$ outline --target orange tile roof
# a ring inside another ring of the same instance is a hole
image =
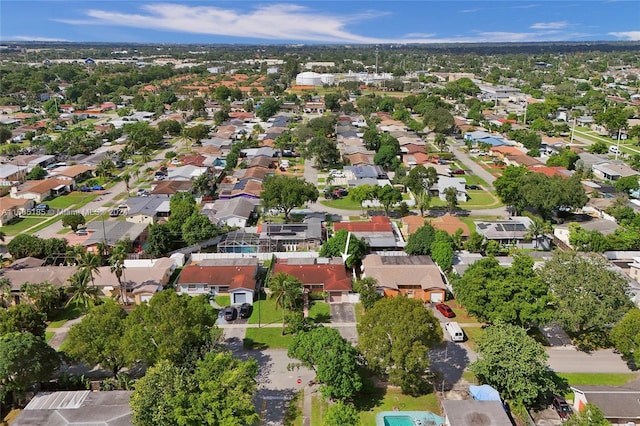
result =
[[[373,216],[369,222],[340,222],[334,223],[334,230],[337,231],[344,229],[350,232],[357,232],[361,233],[370,232],[393,232],[391,222],[389,218],[385,216]]]
[[[306,285],[323,284],[325,291],[352,291],[351,279],[348,276],[344,265],[340,264],[315,264],[293,265],[277,262],[273,270],[273,275],[281,272],[292,276],[296,278]]]
[[[425,222],[425,218],[421,216],[416,216],[412,215],[410,216],[406,216],[401,218],[402,223],[406,228],[406,232],[408,236],[416,232],[418,228],[424,226]]]
[[[178,284],[194,284],[201,283],[211,285],[224,286],[228,286],[230,290],[239,289],[246,289],[255,290],[256,284],[256,266],[208,266],[190,265],[184,267],[178,279]]]
[[[448,214],[443,216],[436,218],[430,220],[430,224],[437,230],[441,230],[446,232],[451,235],[455,234],[458,229],[462,229],[462,236],[466,237],[470,236],[470,231],[468,226],[462,221],[457,217]]]
[[[559,176],[563,178],[569,178],[568,170],[566,168],[559,166],[552,167],[543,165],[539,166],[531,166],[527,169],[533,172],[545,174],[547,177]]]

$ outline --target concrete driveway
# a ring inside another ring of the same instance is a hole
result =
[[[311,370],[302,367],[289,369],[289,365],[298,362],[287,357],[287,351],[283,349],[270,349],[259,351],[242,350],[240,345],[240,349],[232,349],[235,355],[242,359],[255,358],[259,366],[259,371],[257,379],[258,389],[255,399],[256,409],[260,416],[260,425],[283,425],[284,415],[290,401],[296,393],[300,391],[315,378],[315,373]]]
[[[356,322],[354,305],[347,303],[334,303],[330,305],[330,314],[332,323],[354,323]]]

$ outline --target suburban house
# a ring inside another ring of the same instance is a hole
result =
[[[416,215],[410,215],[401,218],[401,222],[402,226],[401,230],[406,240],[411,234],[416,232],[418,228],[424,226],[426,222],[426,218],[422,216]]]
[[[571,386],[571,389],[574,393],[574,403],[573,407],[574,411],[581,411],[587,403],[591,403],[597,406],[603,412],[605,419],[615,426],[623,426],[640,423],[640,383],[636,380],[625,385],[617,386]]]
[[[176,293],[194,296],[201,295],[230,295],[232,304],[253,303],[254,295],[258,288],[258,273],[259,267],[257,258],[241,258],[239,259],[210,259],[184,267],[176,284]]]
[[[157,195],[133,197],[128,198],[126,203],[128,207],[126,217],[127,222],[148,224],[152,224],[156,222],[161,218],[167,218],[170,214],[170,196],[162,194],[164,195]]]
[[[191,192],[193,189],[193,182],[189,180],[166,180],[162,181],[156,181],[151,184],[151,195],[161,195],[170,196],[174,195],[179,192]]]
[[[435,184],[430,188],[430,192],[438,196],[441,200],[446,201],[446,188],[452,187],[456,189],[457,198],[458,202],[466,202],[468,197],[466,187],[466,180],[463,178],[456,178],[445,176],[440,176]]]
[[[398,230],[387,216],[374,216],[367,222],[338,222],[334,223],[334,233],[344,229],[351,233],[356,237],[364,239],[371,249],[377,250],[390,249],[396,249],[404,247],[405,242]]]
[[[586,216],[582,217],[579,217],[580,221],[578,222],[572,222],[577,224],[582,228],[589,231],[597,231],[606,236],[614,233],[620,226],[614,221],[598,218],[593,218]],[[554,237],[569,247],[572,247],[569,240],[570,234],[570,227],[571,223],[565,223],[556,225],[553,232]]]
[[[71,181],[70,187],[72,190],[76,189],[76,185],[81,182],[90,178],[93,177],[92,173],[96,166],[91,166],[79,164],[71,166],[66,166],[54,169],[49,172],[51,177],[54,177],[63,180]]]
[[[24,283],[48,283],[58,288],[69,286],[68,280],[77,270],[77,266],[41,266],[32,268],[4,268],[2,276],[10,281],[12,304],[19,304],[21,300],[21,289]]]
[[[208,203],[203,206],[202,213],[208,216],[211,222],[219,226],[227,226],[243,228],[247,226],[247,222],[255,216],[257,205],[256,201],[244,198],[235,198],[230,200],[217,200],[213,203]]]
[[[37,203],[43,202],[47,199],[70,192],[72,184],[67,180],[52,178],[41,180],[28,180],[17,186],[12,187],[10,194],[11,198],[22,199],[29,199],[33,200]]]
[[[251,228],[242,228],[225,234],[220,237],[220,241],[217,246],[219,253],[238,253],[243,254],[258,253],[260,249],[260,235],[255,227]]]
[[[602,162],[593,165],[592,168],[594,176],[601,179],[614,181],[624,177],[633,176],[640,174],[639,173],[625,164],[621,162]]]
[[[444,215],[436,218],[429,219],[429,222],[433,228],[437,230],[441,230],[446,232],[450,235],[454,235],[458,230],[462,230],[461,238],[465,239],[470,236],[470,232],[469,228],[466,223],[465,223],[456,216],[453,216],[449,214]]]
[[[169,279],[176,267],[174,260],[169,258],[153,259],[125,260],[122,278],[126,293],[127,303],[131,303],[138,304],[149,301],[153,295],[160,291],[169,283]],[[114,297],[120,301],[120,291],[118,279],[109,266],[103,266],[98,269],[98,273],[94,275],[94,280],[95,286],[99,288],[105,297]]]
[[[441,302],[445,300],[447,287],[444,276],[438,267],[429,256],[382,256],[375,254],[369,254],[362,260],[362,276],[377,279],[379,289],[388,297],[402,296],[419,299],[426,302]]]
[[[182,181],[187,180],[193,180],[207,172],[208,168],[206,167],[200,167],[192,165],[186,165],[173,168],[169,168],[167,178],[169,180],[178,180]]]
[[[358,185],[357,181],[365,179],[388,180],[388,176],[381,166],[373,165],[366,165],[358,166],[355,165],[351,166],[345,166],[344,171],[346,178],[349,182],[353,181],[354,185],[349,186],[356,186]]]
[[[317,259],[279,259],[273,268],[272,274],[284,273],[293,276],[302,282],[305,291],[309,292],[326,294],[326,300],[330,303],[339,303],[348,301],[348,295],[352,290],[352,280],[348,275],[344,265],[341,259],[332,260],[327,263],[316,263]]]
[[[475,425],[498,426],[512,426],[512,423],[507,414],[503,405],[500,401],[459,400],[443,400],[442,404],[445,416],[445,426],[464,426]]]
[[[31,209],[34,205],[34,201],[29,199],[19,199],[8,197],[0,197],[0,226],[5,226],[15,218],[26,213],[27,210]]]
[[[529,229],[532,223],[531,219],[525,216],[512,216],[508,220],[486,221],[473,221],[476,225],[476,232],[483,236],[487,240],[492,241],[496,241],[501,244],[510,245],[516,245],[519,247],[534,248],[534,243],[530,242],[531,238],[529,234]]]
[[[260,231],[260,252],[287,252],[305,250],[313,250],[320,246],[325,238],[325,232],[321,221],[311,220],[301,223],[264,223]]]
[[[88,252],[97,252],[97,247],[99,243],[104,243],[113,248],[120,240],[129,239],[135,248],[142,247],[146,240],[148,223],[134,223],[126,221],[116,220],[110,220],[108,221],[93,221],[87,227],[89,233],[88,237],[80,244],[85,247]]]
[[[9,162],[17,166],[26,166],[27,170],[30,171],[37,166],[44,168],[55,162],[55,155],[49,155],[32,154],[28,155],[17,155]]]
[[[14,182],[18,182],[23,180],[26,176],[28,172],[26,167],[18,166],[11,164],[0,164],[0,181],[0,185],[8,185]]]
[[[88,390],[74,391],[39,392],[11,423],[16,426],[53,425],[62,426],[66,425],[89,424],[108,426],[133,426],[131,409],[129,401],[132,391],[101,391],[95,392]]]

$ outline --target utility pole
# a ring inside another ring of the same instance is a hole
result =
[[[619,146],[620,148],[621,131],[621,127],[618,131],[617,143],[617,147],[615,155],[615,160],[618,160],[618,158],[620,151]]]
[[[375,71],[376,77],[378,74],[378,49],[376,46],[375,55]]]

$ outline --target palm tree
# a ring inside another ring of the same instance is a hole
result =
[[[88,284],[90,280],[90,273],[84,269],[80,269],[69,278],[70,288],[72,295],[65,306],[72,304],[83,304],[85,313],[88,311],[89,306],[93,304],[98,298],[98,289],[94,286],[89,286]]]
[[[83,270],[87,273],[87,277],[91,282],[93,286],[95,286],[94,277],[94,273],[99,275],[99,267],[102,266],[102,259],[99,255],[91,253],[82,253],[77,260],[79,270]]]
[[[4,278],[0,278],[0,307],[4,307],[8,306],[8,303],[11,299],[11,283],[9,279],[2,277]]]
[[[278,273],[269,279],[270,298],[275,299],[276,307],[280,307],[283,312],[283,328],[282,333],[284,336],[285,324],[285,312],[287,309],[291,311],[295,309],[298,306],[303,294],[303,285],[301,281],[296,278],[284,273]]]
[[[115,274],[119,284],[121,302],[127,305],[127,301],[125,285],[123,280],[125,265],[124,267],[124,262],[126,259],[128,254],[126,246],[123,244],[118,243],[111,253],[110,260],[110,269],[113,274]]]
[[[112,160],[108,158],[103,158],[98,164],[96,170],[96,175],[105,178],[110,176],[112,171],[116,168]]]
[[[540,219],[536,217],[532,217],[532,223],[529,225],[527,234],[525,235],[535,241],[535,247],[537,250],[540,237],[545,237],[545,233],[550,231],[549,224]]]
[[[121,175],[121,177],[122,181],[126,184],[125,185],[127,193],[131,192],[130,191],[130,182],[132,177],[130,173],[128,172],[126,172]]]

